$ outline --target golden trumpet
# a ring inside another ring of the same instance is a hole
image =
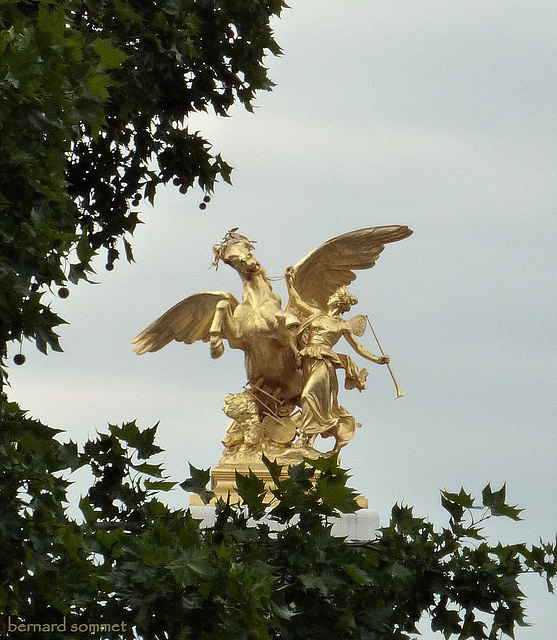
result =
[[[406,394],[399,386],[396,380],[389,363],[387,363],[387,367],[394,383],[397,392],[396,399],[400,398],[406,395]],[[384,356],[385,354],[382,347],[372,326],[368,316],[366,315],[367,321],[378,345],[382,355]]]

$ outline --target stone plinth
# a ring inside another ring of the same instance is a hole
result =
[[[264,482],[267,493],[265,502],[271,502],[274,497],[271,491],[274,486],[274,482],[270,473],[266,466],[260,461],[254,461],[242,463],[226,463],[221,460],[218,466],[211,470],[211,490],[217,497],[211,501],[213,505],[217,498],[221,498],[225,501],[229,500],[231,504],[237,504],[240,500],[236,490],[236,472],[248,477],[250,471],[254,473],[257,477]],[[204,506],[197,493],[190,496],[190,506]],[[368,509],[368,500],[362,496],[357,496],[356,500],[361,509]],[[288,479],[287,469],[283,467],[283,472],[280,476],[281,480]]]
[[[218,466],[212,469],[211,474],[211,490],[215,493],[217,497],[221,497],[226,500],[229,493],[233,502],[238,502],[239,499],[235,489],[236,472],[248,477],[250,470],[260,479],[265,483],[269,502],[273,497],[270,491],[274,485],[270,472],[262,462],[253,462],[241,464],[229,464],[220,462]],[[281,480],[288,478],[286,471],[279,476]]]
[[[357,512],[350,514],[343,514],[339,517],[330,519],[333,525],[332,531],[332,535],[345,538],[350,542],[368,542],[374,540],[377,536],[377,532],[380,526],[379,516],[377,512],[366,508],[364,508]],[[204,505],[202,506],[190,504],[190,510],[193,517],[201,521],[200,528],[208,528],[214,525],[215,521],[215,507],[212,505]],[[285,527],[274,521],[266,517],[261,520],[266,523],[272,531],[279,531]]]
[[[235,488],[236,472],[247,476],[251,470],[261,480],[265,483],[269,503],[274,499],[271,490],[274,485],[271,475],[266,466],[261,461],[252,461],[248,463],[226,463],[221,460],[218,466],[211,470],[211,489],[217,496],[225,501],[229,500],[231,504],[238,504],[240,500]],[[357,513],[345,514],[337,518],[330,518],[333,525],[332,532],[334,536],[343,537],[352,542],[367,542],[375,539],[380,525],[379,516],[376,511],[368,509],[368,500],[362,496],[358,496],[356,500],[361,509]],[[190,510],[193,517],[201,521],[201,528],[207,528],[213,526],[215,521],[215,499],[208,505],[204,505],[197,494],[191,494],[190,499]],[[266,517],[262,520],[275,532],[285,527]],[[288,476],[286,468],[280,478],[285,480]]]
[[[268,503],[274,498],[270,492],[274,485],[271,475],[267,468],[261,461],[239,464],[227,464],[222,462],[216,467],[211,469],[211,490],[217,497],[211,501],[213,505],[217,498],[221,498],[226,502],[230,495],[230,504],[237,504],[240,500],[236,490],[236,471],[242,475],[248,476],[251,471],[261,480],[265,483],[265,487],[267,491]],[[199,506],[203,506],[203,503],[195,493],[190,496],[190,505]],[[284,479],[288,477],[284,472],[279,478]]]

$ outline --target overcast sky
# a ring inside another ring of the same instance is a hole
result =
[[[143,204],[134,246],[136,265],[120,264],[109,274],[98,260],[98,286],[73,286],[68,300],[53,299],[53,308],[72,323],[60,330],[65,353],[45,357],[26,343],[27,364],[11,368],[11,396],[36,417],[80,441],[111,424],[134,419],[145,428],[160,420],[158,443],[168,451],[161,458],[173,480],[184,480],[189,462],[204,468],[217,465],[228,420],[221,410],[224,394],[241,391],[245,381],[242,352],[228,349],[219,361],[211,361],[208,344],[172,344],[156,354],[134,355],[128,341],[157,317],[185,296],[204,290],[228,290],[241,297],[240,278],[225,265],[211,270],[212,248],[232,226],[257,242],[255,255],[273,277],[329,238],[362,227],[405,223],[415,231],[411,238],[387,247],[373,270],[361,272],[351,288],[360,301],[355,311],[368,314],[406,397],[397,400],[387,368],[371,366],[367,392],[342,392],[341,402],[363,425],[341,456],[343,466],[352,470],[352,485],[367,497],[385,525],[395,501],[413,505],[416,514],[446,525],[438,490],[458,491],[461,486],[478,496],[489,481],[496,490],[506,481],[510,503],[525,507],[521,524],[502,521],[487,525],[493,541],[516,542],[554,539],[557,528],[556,343],[557,201],[557,7],[549,0],[436,0],[330,1],[290,0],[290,8],[274,26],[285,55],[268,61],[276,90],[259,96],[255,115],[234,108],[232,118],[198,117],[193,123],[234,168],[233,187],[220,185],[205,213],[198,209],[201,191],[182,196],[173,187],[158,196],[154,208]],[[517,640],[556,639],[557,599],[546,595],[542,578],[524,581],[532,628],[517,631]],[[370,332],[360,341],[378,353]],[[172,496],[173,504],[188,504],[184,492]],[[275,289],[286,299],[283,281]]]

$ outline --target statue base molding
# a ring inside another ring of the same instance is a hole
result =
[[[236,472],[246,476],[252,471],[258,478],[264,482],[267,493],[265,500],[266,503],[271,503],[274,497],[271,492],[274,487],[274,482],[269,471],[260,459],[249,462],[239,463],[224,462],[221,460],[218,466],[211,470],[211,490],[216,496],[209,504],[213,505],[219,497],[225,501],[229,500],[231,504],[236,504],[240,503],[240,497],[237,492],[235,484],[236,480]],[[361,509],[368,509],[368,499],[360,495],[355,498],[358,505]],[[190,506],[205,506],[197,494],[190,495]],[[279,479],[288,479],[287,468],[284,468]],[[298,458],[291,462],[295,464],[301,462]]]
[[[258,478],[263,481],[267,492],[265,501],[270,502],[273,498],[271,491],[274,485],[271,475],[266,466],[261,462],[256,462],[240,464],[236,463],[221,463],[211,471],[211,490],[216,494],[217,498],[227,499],[229,494],[231,503],[238,503],[240,499],[236,491],[236,472],[246,476],[252,471]],[[282,473],[280,477],[281,480],[288,477],[286,473]]]

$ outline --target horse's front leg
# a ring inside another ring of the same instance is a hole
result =
[[[210,353],[212,358],[216,359],[222,356],[224,352],[224,347],[223,338],[225,338],[230,342],[239,339],[240,329],[237,321],[234,317],[230,304],[227,300],[222,300],[217,303],[213,319],[210,330]]]

